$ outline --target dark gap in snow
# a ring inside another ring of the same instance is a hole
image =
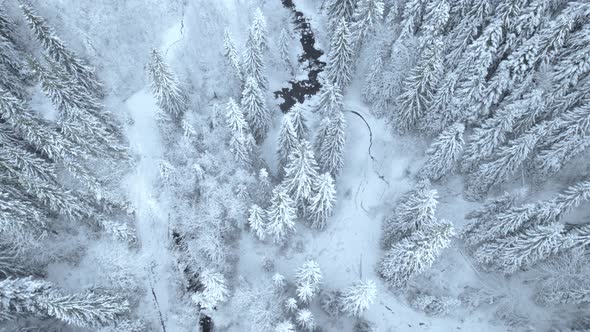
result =
[[[214,325],[212,319],[208,316],[201,313],[201,315],[202,315],[199,323],[201,328],[201,331],[204,332],[212,332],[213,330]]]
[[[308,72],[308,77],[304,80],[290,80],[289,83],[290,86],[274,92],[275,98],[283,97],[283,101],[279,106],[282,112],[287,113],[295,103],[303,103],[306,97],[314,95],[319,92],[321,85],[318,79],[319,74],[323,71],[325,63],[319,60],[324,52],[315,48],[315,38],[310,24],[302,12],[296,10],[295,5],[292,0],[282,0],[283,5],[294,13],[294,17],[295,29],[301,33],[300,42],[303,49],[303,53],[297,61],[305,67]]]

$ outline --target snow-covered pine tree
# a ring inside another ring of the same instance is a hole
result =
[[[287,166],[285,169],[285,177],[283,181],[283,185],[288,193],[289,193],[299,208],[303,208],[307,205],[313,194],[313,184],[318,180],[318,167],[311,146],[307,140],[302,140],[297,147],[289,157],[289,161]]]
[[[25,95],[26,79],[24,74],[25,64],[23,60],[25,56],[15,43],[14,36],[14,24],[6,15],[3,9],[0,6],[0,85],[6,90],[12,93],[19,98],[23,99]]]
[[[299,140],[297,139],[297,135],[293,128],[291,116],[285,115],[282,120],[278,138],[278,147],[277,151],[279,163],[278,162],[279,174],[284,174],[284,168],[288,165],[289,157],[295,149],[297,149],[299,144]]]
[[[307,126],[305,117],[304,116],[305,109],[302,107],[296,104],[291,109],[288,114],[291,118],[292,125],[295,132],[299,141],[304,140],[309,140],[309,130]]]
[[[322,279],[322,274],[318,263],[313,260],[307,260],[297,271],[296,275],[297,293],[300,300],[304,303],[309,303],[312,297],[316,294],[319,289],[319,285]]]
[[[318,160],[320,167],[323,172],[329,172],[334,177],[338,176],[344,167],[344,151],[346,139],[346,135],[345,131],[346,127],[346,122],[342,111],[335,111],[332,116],[328,121],[322,121],[320,125],[320,129],[317,140],[319,144],[318,151]]]
[[[233,71],[233,73],[238,79],[242,80],[242,75],[239,58],[236,46],[231,35],[228,27],[224,31],[223,48],[224,46],[224,55],[229,64]]]
[[[559,223],[550,223],[552,224],[534,226],[516,234],[516,235],[498,239],[498,240],[482,245],[474,254],[474,258],[480,263],[489,268],[493,268],[505,273],[510,274],[515,272],[522,268],[527,268],[561,251],[570,249],[574,244],[571,238],[567,237],[564,231],[564,225]]]
[[[226,120],[230,130],[230,147],[237,161],[244,165],[248,165],[252,160],[251,155],[255,144],[247,123],[244,118],[242,111],[232,98],[229,99],[227,107],[228,111]]]
[[[360,280],[355,282],[349,287],[344,290],[341,297],[342,310],[352,316],[359,316],[363,313],[374,303],[377,293],[377,288],[375,283],[371,280],[366,281]]]
[[[424,125],[424,115],[428,112],[436,87],[442,76],[443,72],[443,52],[444,44],[441,38],[435,38],[427,44],[421,58],[404,81],[403,93],[398,96],[399,107],[396,116],[396,121],[395,126],[402,131],[408,131],[415,128],[419,125]]]
[[[454,234],[452,224],[445,220],[434,220],[424,227],[414,232],[412,236],[404,238],[400,242],[392,244],[378,264],[378,272],[391,287],[404,287],[411,278],[426,271],[440,254],[442,250],[449,246],[451,239]]]
[[[331,118],[333,114],[343,111],[343,98],[341,89],[336,85],[335,85],[330,82],[325,82],[322,86],[319,103],[316,109],[313,109],[322,117],[326,117]]]
[[[463,134],[465,127],[462,123],[457,123],[442,132],[432,144],[426,152],[427,158],[425,163],[420,172],[422,176],[435,181],[440,179],[445,175],[453,171],[460,157],[464,145]]]
[[[310,210],[311,227],[319,229],[323,229],[325,227],[327,220],[334,212],[334,206],[336,199],[336,194],[333,177],[328,173],[324,173],[319,176],[317,183],[315,183],[313,189],[314,193],[310,201],[309,211]]]
[[[413,190],[404,196],[397,205],[392,215],[386,219],[384,224],[383,247],[388,249],[393,244],[409,236],[413,233],[426,227],[430,224],[435,221],[435,213],[438,202],[437,191],[431,188],[430,182],[426,179],[417,184],[417,188]]]
[[[100,156],[121,157],[126,155],[126,148],[121,144],[119,126],[113,122],[112,115],[104,110],[104,106],[85,90],[71,80],[67,74],[63,73],[48,59],[47,60],[51,67],[45,68],[31,60],[30,65],[40,82],[43,93],[48,97],[59,112],[59,123],[62,133],[85,150]]]
[[[450,10],[451,8],[447,0],[435,0],[437,1],[427,2],[425,9],[425,15],[424,19],[425,23],[422,29],[424,34],[421,37],[421,43],[423,46],[437,37],[443,34],[450,18]]]
[[[400,38],[404,38],[408,35],[412,35],[416,33],[419,29],[422,24],[426,4],[426,0],[409,0],[405,2],[403,12],[401,26],[402,29]]]
[[[344,18],[341,18],[331,39],[330,48],[328,55],[326,73],[328,80],[342,89],[346,88],[350,82],[352,77],[352,63],[354,54],[352,40],[350,32],[348,28],[348,24]]]
[[[309,309],[300,309],[296,316],[296,321],[299,326],[303,329],[307,331],[313,331],[316,325],[315,326],[315,321],[313,315]]]
[[[188,107],[188,102],[186,97],[180,86],[178,80],[165,62],[161,54],[157,49],[153,49],[151,53],[151,58],[148,67],[152,91],[157,101],[160,110],[164,113],[164,121],[169,121],[180,122]]]
[[[250,29],[256,41],[258,46],[261,51],[268,49],[268,38],[267,23],[263,13],[260,8],[256,8],[254,13],[254,17]]]
[[[482,208],[470,212],[464,217],[468,221],[461,231],[459,236],[469,245],[472,246],[476,245],[483,241],[480,236],[484,231],[486,229],[495,223],[497,215],[510,209],[514,204],[516,197],[509,193],[504,193],[504,194],[496,198],[491,199],[486,202]]]
[[[341,19],[343,19],[347,22],[351,22],[355,9],[357,0],[332,0],[327,4],[328,24],[328,31],[333,32],[335,31],[337,26]]]
[[[255,77],[248,77],[245,84],[242,94],[241,106],[246,120],[250,126],[253,135],[257,143],[260,144],[266,137],[271,121],[271,114],[268,108],[267,108],[264,95],[261,89],[257,83]]]
[[[252,29],[251,29],[247,39],[242,60],[242,69],[243,77],[247,79],[252,76],[256,83],[263,91],[268,87],[268,81],[265,74],[265,66],[263,58],[262,51],[259,46],[259,42]]]
[[[193,294],[191,299],[201,308],[212,309],[219,304],[226,301],[229,295],[229,291],[227,288],[225,277],[221,273],[208,269],[202,270],[199,275],[199,279],[203,286],[203,290]]]
[[[250,214],[248,220],[251,231],[261,240],[264,240],[266,236],[266,230],[265,211],[257,205],[253,204],[250,209]]]
[[[481,165],[478,170],[470,175],[466,188],[469,196],[480,197],[489,191],[493,186],[497,185],[506,180],[508,176],[513,174],[521,167],[524,162],[530,155],[540,137],[540,133],[546,131],[546,124],[541,124],[540,126],[533,128],[523,135],[511,141],[506,145],[501,147],[492,160]]]
[[[296,332],[294,324],[289,320],[285,320],[277,324],[277,325],[275,328],[275,332]]]
[[[32,7],[26,4],[21,4],[24,15],[31,29],[38,40],[45,49],[47,53],[54,61],[58,63],[71,75],[76,79],[78,83],[86,89],[88,93],[94,96],[104,96],[102,84],[97,79],[94,69],[88,66],[74,51],[70,50],[64,42],[58,38],[53,29],[47,24],[45,20],[34,11]]]
[[[295,231],[295,225],[296,211],[295,202],[291,199],[283,186],[279,184],[273,191],[273,195],[271,201],[271,205],[268,211],[267,210],[268,221],[266,229],[268,234],[272,237],[274,243],[280,244],[284,242],[289,234]]]
[[[287,68],[291,68],[290,49],[292,48],[290,47],[291,41],[291,36],[289,32],[286,28],[282,28],[280,33],[278,45],[279,45],[279,54],[282,61],[283,61]]]
[[[114,323],[118,317],[125,313],[129,308],[128,302],[120,297],[93,291],[78,294],[64,295],[55,289],[51,283],[30,278],[10,278],[0,281],[0,308],[2,312],[1,318],[11,320],[26,316],[31,316],[41,318],[51,317],[75,326],[91,328],[96,328]]]
[[[285,302],[285,307],[287,311],[287,312],[292,313],[296,312],[298,310],[298,306],[297,301],[296,299],[291,297],[292,298],[288,298]]]
[[[380,0],[360,0],[358,3],[353,15],[352,22],[350,27],[355,53],[358,54],[364,41],[371,35],[373,34],[378,24],[383,20],[384,8],[384,3]]]

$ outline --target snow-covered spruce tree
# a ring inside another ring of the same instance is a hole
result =
[[[341,297],[342,310],[352,316],[359,316],[367,310],[374,302],[377,294],[377,288],[375,283],[371,280],[365,281],[360,280],[355,282],[349,287],[344,290]]]
[[[395,121],[395,126],[402,131],[408,131],[415,128],[419,125],[423,125],[424,115],[428,112],[436,87],[442,76],[443,72],[443,51],[444,45],[441,38],[436,38],[428,43],[420,59],[416,65],[411,71],[408,77],[404,80],[403,91],[398,98],[399,107],[396,114]]]
[[[427,158],[425,163],[420,172],[422,176],[435,181],[440,179],[454,169],[463,149],[464,140],[463,139],[463,133],[465,128],[463,124],[457,123],[442,132],[435,141],[434,141],[426,152]]]
[[[225,277],[221,273],[208,269],[202,270],[199,275],[199,279],[203,286],[203,290],[192,295],[191,299],[202,308],[208,309],[212,309],[219,304],[226,301],[229,295],[229,290],[227,289]]]
[[[236,160],[245,166],[250,164],[251,160],[252,160],[251,155],[255,144],[249,128],[242,111],[232,98],[229,99],[227,107],[228,111],[226,119],[230,132],[230,148],[232,151]]]
[[[297,301],[296,299],[291,297],[292,298],[288,298],[285,302],[285,309],[290,313],[294,313],[298,310],[298,306]]]
[[[117,296],[89,291],[85,293],[65,295],[54,289],[51,283],[30,278],[21,278],[13,279],[9,278],[0,281],[0,309],[2,309],[1,320],[12,320],[25,316],[31,316],[41,318],[55,318],[74,326],[85,327],[98,327],[111,324],[121,315],[128,311],[129,303]]]
[[[335,114],[338,112],[342,112],[343,108],[343,96],[340,87],[330,82],[325,82],[322,86],[319,103],[315,110],[321,117],[326,117],[331,118],[333,114]]]
[[[26,82],[26,78],[24,74],[25,64],[23,60],[25,56],[15,43],[14,38],[14,23],[7,17],[5,12],[0,7],[0,24],[2,31],[0,31],[0,86],[13,94],[17,97],[23,99],[25,95]]]
[[[240,64],[240,60],[238,54],[237,49],[230,32],[227,27],[224,31],[224,38],[223,42],[224,50],[224,55],[229,64],[233,71],[233,73],[238,79],[242,80],[242,74]]]
[[[426,271],[440,254],[442,250],[449,246],[451,239],[454,234],[452,224],[445,220],[434,220],[421,229],[414,232],[412,236],[404,238],[400,242],[392,244],[378,264],[378,272],[391,287],[403,287],[413,277]]]
[[[35,36],[44,48],[46,52],[54,61],[58,63],[71,75],[76,79],[76,81],[86,89],[88,93],[94,96],[101,96],[104,94],[102,84],[98,81],[94,70],[90,67],[73,51],[69,49],[65,43],[56,36],[55,32],[46,22],[43,18],[38,15],[29,5],[21,4],[24,15],[29,25]]]
[[[339,22],[331,39],[330,48],[328,55],[326,73],[328,80],[342,89],[346,88],[350,82],[352,77],[352,63],[354,54],[352,40],[350,32],[348,28],[348,24],[343,17]]]
[[[336,199],[336,192],[332,176],[328,173],[324,173],[319,176],[317,183],[314,184],[314,195],[311,197],[309,210],[310,210],[311,227],[319,229],[323,229],[325,227],[328,217],[332,216]]]
[[[309,309],[300,309],[296,316],[296,321],[299,326],[304,330],[309,331],[313,331],[316,325],[315,326],[315,321],[313,315]]]
[[[277,149],[279,174],[284,174],[284,168],[288,165],[289,157],[293,151],[298,148],[299,142],[296,134],[292,124],[292,120],[290,116],[284,115],[282,120],[278,138],[278,147]]]
[[[257,205],[253,204],[250,209],[249,213],[250,213],[248,220],[251,231],[261,240],[264,240],[266,235],[265,211]]]
[[[343,19],[347,22],[351,22],[355,9],[357,0],[332,0],[327,4],[328,26],[328,31],[333,32],[335,31],[337,26],[341,19]]]
[[[178,80],[165,62],[161,54],[157,49],[153,49],[151,53],[151,57],[148,69],[152,91],[157,101],[158,105],[164,116],[163,120],[167,121],[180,122],[188,107],[188,102],[186,97],[180,86]]]
[[[267,89],[268,83],[265,72],[265,66],[263,58],[262,51],[259,46],[259,42],[252,29],[251,29],[249,33],[242,59],[242,69],[243,77],[247,79],[253,77],[257,85],[263,90]]]
[[[296,332],[294,324],[289,320],[285,320],[277,324],[274,331],[277,332]]]
[[[289,157],[289,161],[287,166],[285,169],[285,176],[283,180],[283,185],[285,189],[291,196],[297,205],[298,208],[305,208],[312,196],[313,192],[313,186],[316,182],[318,178],[318,167],[310,144],[307,140],[302,140],[297,147]]]
[[[498,240],[482,245],[474,254],[474,258],[481,264],[491,269],[496,269],[502,272],[509,274],[513,273],[523,268],[528,268],[537,263],[561,251],[570,249],[573,245],[573,241],[565,235],[563,224],[557,223],[550,223],[552,224],[534,226],[516,234],[516,235],[498,239]]]
[[[355,50],[356,50],[357,55],[363,43],[369,36],[373,34],[378,24],[383,20],[384,4],[382,0],[360,0],[357,5],[352,18],[350,29]]]
[[[295,132],[299,141],[305,140],[309,140],[309,130],[307,126],[306,120],[304,116],[305,109],[297,104],[292,107],[287,116],[291,117],[291,121]]]
[[[119,126],[113,122],[112,115],[104,110],[104,106],[85,90],[78,85],[66,74],[61,72],[49,59],[50,68],[45,68],[31,60],[30,65],[40,82],[43,93],[48,97],[59,112],[59,124],[61,128],[61,132],[85,150],[100,156],[121,157],[125,155],[126,148],[121,144]],[[98,113],[102,113],[99,118]]]
[[[252,24],[250,28],[252,34],[256,41],[258,46],[261,51],[268,49],[268,38],[267,23],[263,13],[260,8],[256,8],[253,19]]]
[[[273,195],[271,201],[271,205],[268,211],[267,210],[268,221],[266,229],[268,234],[272,237],[274,243],[280,244],[284,243],[290,233],[295,231],[296,208],[295,203],[289,196],[285,188],[281,184],[273,190]]]
[[[259,144],[265,139],[271,122],[271,115],[269,109],[267,108],[264,95],[261,89],[257,83],[255,77],[248,77],[246,81],[242,95],[241,105],[245,118],[251,129],[256,142]]]
[[[309,303],[313,297],[319,289],[319,285],[321,281],[322,277],[321,271],[318,263],[313,260],[307,260],[297,271],[296,275],[297,293],[298,298],[304,303]]]
[[[506,180],[508,176],[513,174],[521,167],[525,160],[529,157],[539,138],[539,132],[545,131],[545,126],[541,126],[533,129],[521,136],[520,136],[499,149],[492,160],[481,165],[478,170],[471,174],[466,187],[468,195],[476,197],[480,197],[489,191],[493,186],[497,185]]]
[[[480,235],[484,233],[485,230],[496,222],[496,216],[500,213],[504,212],[511,208],[514,204],[516,197],[509,193],[504,193],[504,194],[496,198],[491,199],[486,202],[482,208],[469,212],[465,217],[467,223],[461,231],[459,235],[469,246],[474,246],[484,241]]]
[[[401,37],[404,38],[408,35],[412,35],[416,33],[419,29],[422,24],[426,4],[426,0],[409,0],[405,2],[403,12],[401,26],[402,29],[401,33]]]
[[[289,32],[286,28],[282,28],[280,34],[278,43],[279,47],[279,54],[282,61],[283,61],[287,68],[291,68],[293,66],[291,65],[290,52],[291,36]]]
[[[344,152],[346,137],[345,128],[346,130],[346,122],[342,111],[337,111],[332,114],[332,118],[327,121],[322,121],[320,125],[319,137],[316,138],[319,144],[318,151],[318,160],[321,170],[325,172],[329,172],[334,177],[338,176],[344,167]]]
[[[430,182],[426,179],[417,184],[417,188],[413,190],[404,196],[397,205],[392,215],[386,219],[384,224],[383,247],[387,249],[394,243],[399,241],[422,229],[435,221],[435,213],[438,202],[437,190],[431,188]]]

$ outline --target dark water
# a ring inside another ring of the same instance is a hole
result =
[[[303,53],[298,60],[307,71],[308,75],[307,79],[299,81],[295,80],[289,81],[289,87],[274,92],[276,98],[282,97],[283,101],[280,105],[281,111],[285,113],[296,103],[303,103],[305,98],[313,95],[319,92],[321,85],[318,80],[318,76],[323,70],[325,63],[319,60],[323,52],[315,47],[315,38],[309,22],[305,17],[302,12],[296,10],[293,0],[282,0],[283,5],[288,8],[293,12],[294,16],[295,29],[300,33],[300,42],[303,49]]]

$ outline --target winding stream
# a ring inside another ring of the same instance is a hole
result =
[[[289,87],[284,88],[274,92],[275,98],[282,98],[283,102],[279,106],[282,112],[287,113],[295,103],[303,103],[306,97],[312,96],[319,92],[321,85],[318,79],[318,75],[324,70],[325,62],[318,60],[325,53],[315,47],[315,38],[309,22],[302,12],[297,10],[292,0],[282,0],[282,4],[293,12],[294,16],[295,29],[300,32],[300,42],[303,49],[303,54],[299,57],[298,62],[304,67],[307,72],[307,79],[301,80],[289,80]]]

